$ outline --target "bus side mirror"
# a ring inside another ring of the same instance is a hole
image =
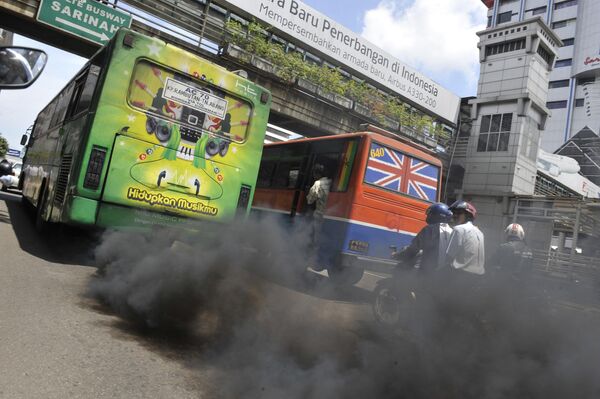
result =
[[[26,145],[28,140],[28,136],[25,134],[23,134],[21,139],[20,144],[21,146],[25,146]]]
[[[0,47],[0,89],[22,89],[27,87],[34,83],[45,67],[47,60],[47,54],[43,51],[35,49],[22,47]]]

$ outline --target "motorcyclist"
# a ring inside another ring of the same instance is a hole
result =
[[[452,270],[456,270],[467,273],[471,276],[481,276],[485,274],[485,270],[484,265],[485,261],[484,240],[484,234],[472,223],[477,215],[476,209],[473,205],[466,201],[458,200],[449,207],[453,214],[454,229],[450,239],[446,253],[446,264],[450,266]]]
[[[430,272],[441,267],[444,261],[446,250],[452,230],[449,224],[452,219],[452,213],[446,204],[440,203],[435,203],[427,208],[426,213],[426,221],[427,225],[418,233],[409,246],[399,252],[392,253],[392,257],[396,259],[411,263],[415,260],[418,254],[421,253],[420,265],[419,267],[421,271]]]
[[[512,223],[505,228],[504,232],[505,242],[501,244],[489,262],[494,269],[496,275],[504,280],[510,280],[523,282],[529,278],[532,267],[533,255],[525,241],[525,233],[523,228],[520,224]]]
[[[428,207],[426,211],[426,220],[427,224],[414,238],[409,246],[398,252],[394,251],[391,258],[401,261],[400,265],[410,266],[410,270],[415,273],[407,273],[406,267],[402,266],[395,269],[392,278],[380,280],[376,286],[373,305],[373,311],[376,319],[383,327],[394,328],[399,324],[418,333],[423,326],[420,318],[422,314],[421,310],[426,309],[435,290],[433,286],[437,273],[430,273],[443,266],[447,244],[453,229],[448,224],[452,218],[452,213],[444,203],[437,203]],[[415,267],[419,253],[421,256],[418,269]]]
[[[464,327],[482,325],[487,311],[487,302],[485,298],[485,281],[484,277],[485,273],[484,262],[485,264],[484,236],[480,229],[473,224],[477,214],[476,208],[468,201],[458,200],[448,208],[453,212],[453,230],[446,253],[444,272],[440,274],[445,277],[440,280],[439,289],[437,295],[440,315],[448,315],[448,321]],[[473,320],[478,322],[473,324]]]

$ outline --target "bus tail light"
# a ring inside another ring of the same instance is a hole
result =
[[[239,194],[237,207],[238,213],[246,210],[248,206],[250,198],[251,188],[251,187],[246,185],[242,185],[240,189],[240,194]]]
[[[100,179],[103,167],[106,157],[107,149],[103,147],[94,146],[91,152],[84,181],[84,188],[93,189],[97,189],[100,184]]]

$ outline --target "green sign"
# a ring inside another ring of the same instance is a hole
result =
[[[38,10],[37,19],[40,22],[69,33],[102,45],[109,41],[117,30],[121,27],[130,27],[132,19],[130,14],[94,0],[41,0]]]

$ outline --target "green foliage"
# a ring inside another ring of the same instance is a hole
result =
[[[9,144],[5,137],[3,137],[0,133],[0,158],[3,158],[6,154],[7,153],[9,148]]]
[[[319,86],[328,92],[349,98],[362,104],[370,110],[375,119],[381,122],[386,117],[398,121],[401,125],[415,130],[419,134],[426,134],[438,138],[442,138],[446,135],[440,125],[434,125],[432,118],[417,111],[400,102],[396,97],[388,96],[363,82],[345,78],[340,72],[325,65],[317,65],[304,61],[300,53],[293,51],[287,53],[282,45],[268,41],[269,29],[256,22],[251,22],[245,27],[238,22],[230,20],[226,22],[226,41],[240,47],[248,52],[264,59],[276,66],[276,74],[285,81],[291,82],[299,78],[305,79]]]

